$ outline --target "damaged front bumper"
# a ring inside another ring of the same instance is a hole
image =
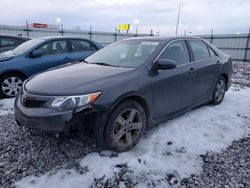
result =
[[[83,109],[82,111],[76,112],[73,110],[62,112],[60,112],[54,109],[32,106],[34,107],[26,107],[21,100],[20,94],[15,101],[15,114],[16,122],[20,125],[24,126],[28,128],[35,129],[48,132],[65,132],[69,131],[71,127],[77,127],[81,129],[86,128],[91,128],[96,129],[100,126],[105,124],[107,117],[107,113],[100,111],[102,110],[91,108]],[[35,95],[32,95],[32,99],[39,101]]]

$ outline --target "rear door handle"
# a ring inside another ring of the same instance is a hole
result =
[[[221,62],[219,61],[216,62],[217,65],[221,65]]]
[[[196,70],[193,68],[189,68],[191,69],[187,72],[190,73],[192,73]]]

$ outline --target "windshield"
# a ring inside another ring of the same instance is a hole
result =
[[[15,55],[19,55],[24,53],[32,48],[43,41],[42,39],[34,39],[30,40],[26,42],[25,42],[17,47],[17,49],[16,47],[13,51]]]
[[[134,68],[138,67],[144,63],[146,61],[156,48],[159,43],[157,42],[151,41],[127,40],[129,41],[124,40],[124,41],[119,42],[108,46],[97,52],[91,56],[87,58],[86,57],[86,62],[91,63],[100,64],[98,65],[114,66],[125,67]]]

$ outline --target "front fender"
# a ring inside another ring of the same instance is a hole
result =
[[[111,111],[122,101],[127,98],[132,97],[138,97],[142,99],[146,102],[148,100],[144,99],[147,97],[145,97],[138,92],[136,91],[131,91],[126,93],[125,93],[117,98],[115,100],[111,105],[110,108]]]

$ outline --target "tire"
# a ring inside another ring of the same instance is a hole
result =
[[[129,150],[135,146],[138,143],[144,132],[146,127],[147,120],[145,111],[141,105],[135,101],[131,100],[126,100],[117,106],[112,112],[109,118],[106,126],[104,132],[104,138],[105,144],[107,148],[116,152],[124,152]]]
[[[25,79],[25,77],[19,74],[13,73],[9,73],[11,74],[7,74],[0,78],[0,97],[3,98],[9,98],[17,96],[17,95],[20,90]]]
[[[213,93],[213,97],[211,101],[210,102],[211,104],[216,105],[220,104],[223,100],[225,95],[226,89],[226,81],[224,77],[222,76],[217,80]]]

